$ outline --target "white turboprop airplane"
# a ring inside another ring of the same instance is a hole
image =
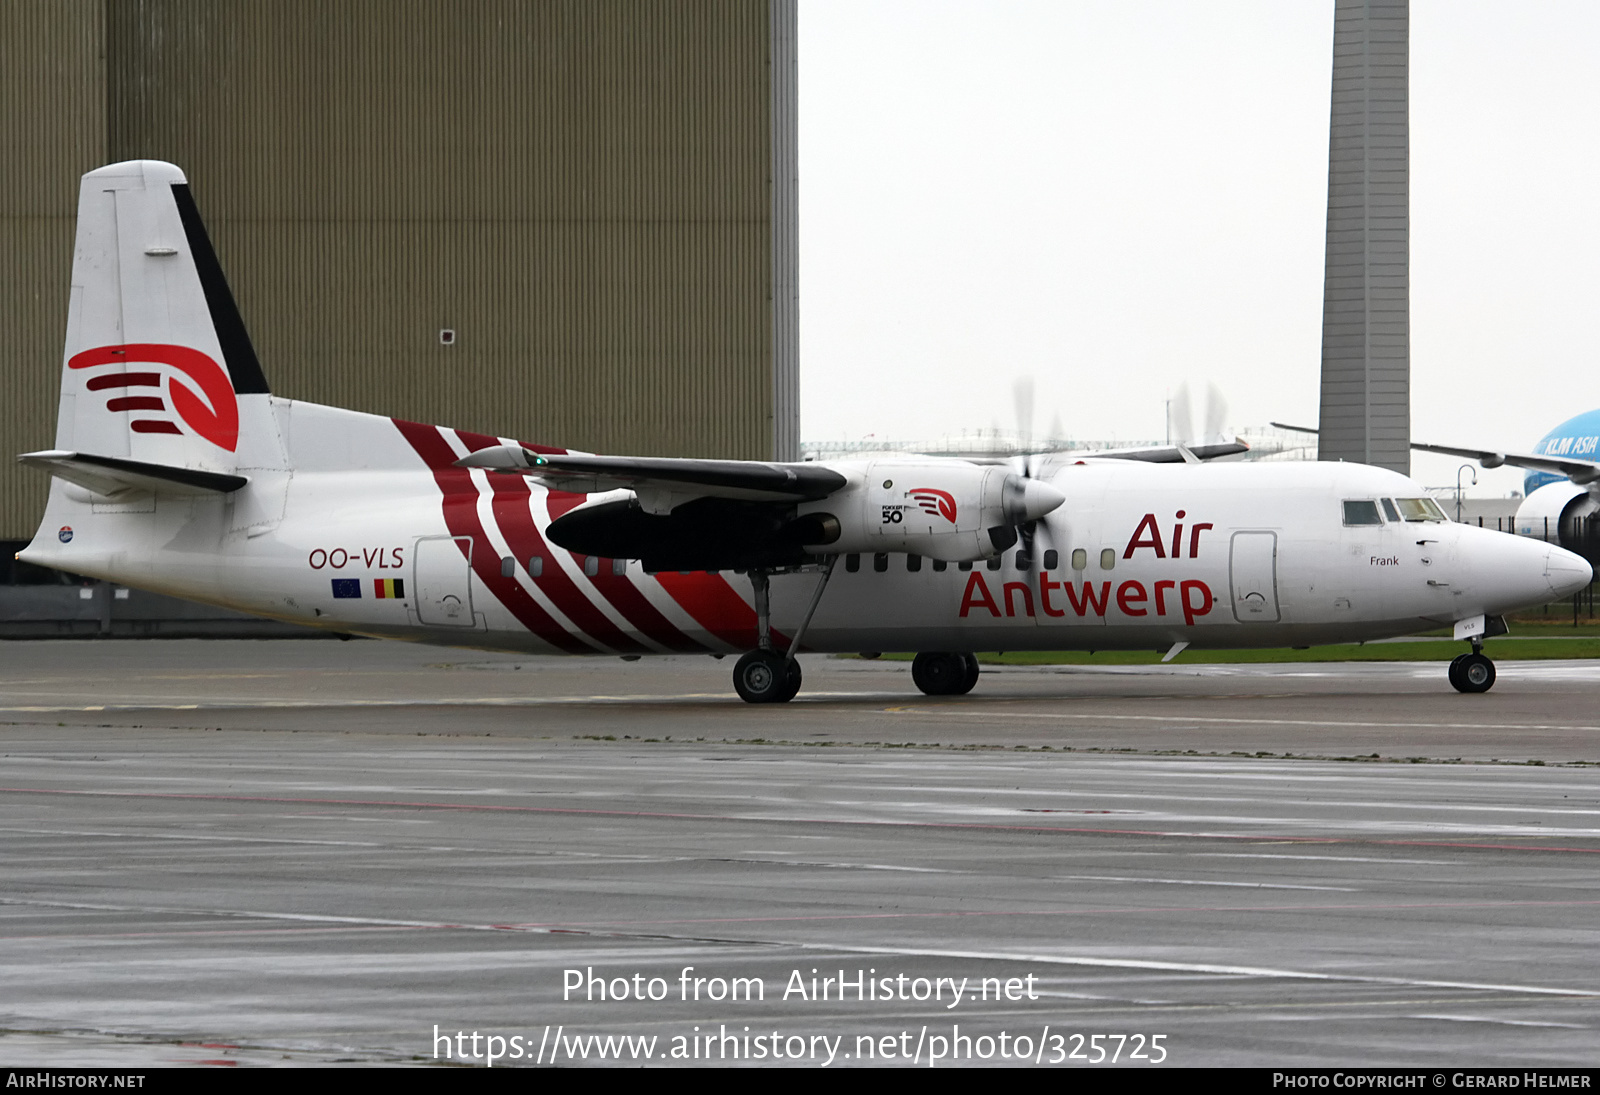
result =
[[[42,526],[21,560],[336,632],[513,651],[624,656],[681,652],[739,654],[734,687],[747,702],[786,702],[802,683],[793,651],[916,651],[913,680],[927,694],[964,694],[978,677],[974,649],[1161,649],[1296,646],[1375,639],[1446,625],[1473,645],[1449,669],[1458,690],[1481,693],[1495,680],[1481,640],[1504,629],[1501,614],[1568,595],[1591,581],[1590,564],[1562,548],[1449,522],[1416,482],[1390,471],[1348,464],[1209,465],[1177,446],[1172,463],[1054,456],[1001,465],[911,455],[804,464],[596,456],[289,400],[270,393],[181,171],[169,164],[142,160],[103,167],[83,177],[55,449],[19,457],[55,476]]]

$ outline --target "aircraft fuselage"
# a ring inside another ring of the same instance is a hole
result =
[[[1149,465],[1122,460],[1047,464],[1042,475],[1067,501],[1037,524],[1030,553],[1022,543],[992,560],[949,564],[902,553],[852,553],[837,566],[802,645],[814,651],[1138,649],[1302,646],[1383,638],[1548,602],[1589,580],[1575,560],[1545,544],[1436,519],[1346,525],[1344,502],[1422,496],[1413,480],[1379,469],[1347,464]],[[517,651],[632,655],[673,652],[738,653],[756,645],[750,581],[732,572],[645,573],[636,562],[589,558],[557,547],[545,535],[551,521],[586,500],[508,473],[453,467],[456,458],[502,440],[272,398],[282,448],[241,492],[201,497],[148,496],[130,505],[85,504],[57,481],[44,535],[24,554],[29,561],[303,624],[351,633]],[[820,577],[813,566],[772,577],[772,623],[779,648],[803,614]],[[835,467],[858,478],[872,469],[843,462]]]

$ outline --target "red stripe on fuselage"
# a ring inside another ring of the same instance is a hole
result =
[[[701,572],[684,573],[663,571],[656,574],[656,579],[672,598],[704,628],[719,639],[739,649],[752,650],[758,646],[756,613],[720,574]],[[787,641],[775,628],[770,632],[775,644],[781,648],[787,646]]]
[[[649,638],[671,650],[693,653],[706,652],[709,648],[685,633],[655,607],[638,587],[626,576],[612,575],[605,569],[595,576],[586,576],[597,592],[622,613],[634,627]],[[553,521],[584,502],[588,496],[584,494],[547,489],[545,501],[549,519]],[[575,555],[581,570],[583,560]]]
[[[556,559],[551,558],[550,564],[535,581],[539,589],[577,626],[590,636],[620,652],[633,653],[649,653],[654,652],[627,634],[600,610],[575,583]],[[531,488],[521,475],[489,473],[488,478],[492,492],[492,510],[497,527],[523,566],[529,556],[551,554],[536,526],[530,508]]]
[[[531,489],[522,477],[490,473],[488,477],[492,493],[491,507],[497,527],[515,554],[518,566],[525,567],[530,555],[549,557],[549,568],[533,581],[574,623],[599,640],[627,652],[651,652],[606,618],[566,573],[554,555],[561,550],[545,541],[530,510]],[[709,648],[679,629],[625,576],[605,574],[587,577],[594,589],[638,631],[667,649],[695,653],[704,652]],[[439,444],[425,452],[408,433],[408,439],[434,471],[464,472],[453,466],[457,455],[439,436],[437,428],[395,421],[405,435],[408,427],[425,432]],[[586,501],[586,494],[547,490],[545,502],[551,521]],[[499,438],[458,429],[455,434],[470,452],[501,445]],[[529,451],[561,454],[569,450],[518,442]]]
[[[454,467],[455,453],[434,426],[392,419],[397,429],[431,470],[443,494],[442,511],[447,528],[452,536],[469,536],[478,547],[472,554],[472,569],[487,588],[528,630],[566,653],[595,653],[594,648],[569,632],[550,616],[514,578],[501,576],[499,561],[491,551],[477,511],[479,492],[467,469]]]
[[[601,574],[588,578],[602,596],[615,606],[646,636],[672,650],[688,653],[704,653],[710,648],[692,638],[677,627],[649,601],[641,590],[627,576],[608,573],[609,561],[602,563]]]

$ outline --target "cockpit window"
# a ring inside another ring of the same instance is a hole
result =
[[[1400,517],[1393,500],[1389,498],[1385,498],[1381,500],[1386,515],[1389,521],[1394,522],[1400,522]]]
[[[1409,522],[1434,521],[1444,521],[1448,519],[1432,499],[1425,498],[1399,498],[1394,500],[1403,519]]]
[[[1377,503],[1370,500],[1345,500],[1343,504],[1344,526],[1377,526],[1382,524]]]

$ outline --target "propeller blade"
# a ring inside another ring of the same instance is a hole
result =
[[[1205,413],[1205,432],[1201,441],[1227,440],[1224,431],[1227,409],[1227,403],[1219,388],[1213,383],[1207,383],[1207,401]]]
[[[1026,453],[1031,447],[1034,407],[1035,383],[1031,375],[1016,378],[1013,387],[1014,404],[1016,413],[1018,437],[1021,449]]]
[[[1175,394],[1170,398],[1169,419],[1172,443],[1189,445],[1195,442],[1191,401],[1188,384],[1184,382],[1179,385]]]

